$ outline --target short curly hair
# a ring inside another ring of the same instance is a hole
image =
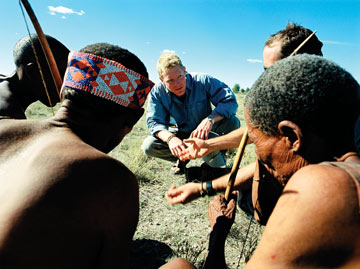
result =
[[[271,47],[272,44],[278,41],[282,42],[281,43],[281,52],[280,59],[286,58],[309,36],[313,33],[311,30],[299,25],[292,23],[288,23],[285,29],[281,30],[278,32],[270,36],[264,45]],[[322,51],[321,51],[323,44],[315,35],[310,39],[306,43],[297,53],[298,54],[306,53],[311,54],[322,56]]]
[[[22,64],[25,64],[36,61],[32,46],[32,41],[34,44],[35,50],[40,62],[42,66],[47,66],[45,55],[41,47],[39,38],[36,34],[27,35],[20,39],[15,45],[13,51],[14,64],[18,67]],[[68,54],[70,52],[68,48],[55,38],[48,35],[45,35],[47,41],[53,53],[56,62],[62,61],[63,59],[67,59]]]
[[[346,71],[336,64],[319,56],[305,54],[301,54],[278,61],[260,76],[254,84],[245,99],[245,106],[248,112],[251,124],[258,127],[266,135],[278,135],[278,123],[284,120],[289,120],[295,123],[304,130],[311,130],[323,138],[338,144],[340,140],[353,141],[353,135],[355,123],[360,111],[360,88],[356,80]]]

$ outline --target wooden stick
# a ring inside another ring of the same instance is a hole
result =
[[[21,1],[27,12],[32,22],[38,36],[41,45],[47,60],[53,79],[59,96],[60,98],[60,91],[62,84],[62,80],[52,52],[49,46],[45,36],[39,23],[32,8],[27,0],[21,0]]]
[[[225,193],[225,199],[228,203],[229,196],[232,191],[236,177],[239,166],[247,143],[248,137],[248,129],[246,126],[239,146],[232,168],[229,178],[227,186]]]
[[[294,56],[310,39],[317,31],[316,29],[311,35],[309,35],[297,48],[288,56]]]

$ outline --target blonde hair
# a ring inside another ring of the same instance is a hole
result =
[[[184,67],[180,59],[175,53],[171,52],[165,52],[167,53],[163,53],[159,58],[157,64],[157,70],[160,78],[162,78],[164,73],[167,69],[179,66],[183,69],[184,69]]]

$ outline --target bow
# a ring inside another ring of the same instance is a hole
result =
[[[56,63],[52,52],[44,34],[32,8],[27,0],[19,0],[20,8],[21,6],[20,1],[23,5],[29,16],[35,29],[37,34],[46,59],[50,69],[55,85],[57,92],[60,98],[60,91],[62,83],[62,80]],[[39,61],[35,50],[33,45],[34,52],[38,65],[39,69],[44,85],[45,90],[49,100],[50,105],[52,106],[48,91],[45,82]],[[29,32],[30,39],[33,44],[31,37]],[[26,19],[25,22],[26,24]]]

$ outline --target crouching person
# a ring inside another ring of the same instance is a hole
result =
[[[85,47],[81,52],[70,52],[68,65],[62,88],[62,104],[55,116],[45,120],[2,120],[0,126],[0,180],[1,184],[0,193],[0,268],[127,268],[129,247],[138,222],[139,202],[137,181],[133,173],[126,168],[124,164],[106,154],[118,145],[142,115],[145,99],[153,84],[148,78],[148,74],[144,65],[134,54],[117,46],[101,43]]]

